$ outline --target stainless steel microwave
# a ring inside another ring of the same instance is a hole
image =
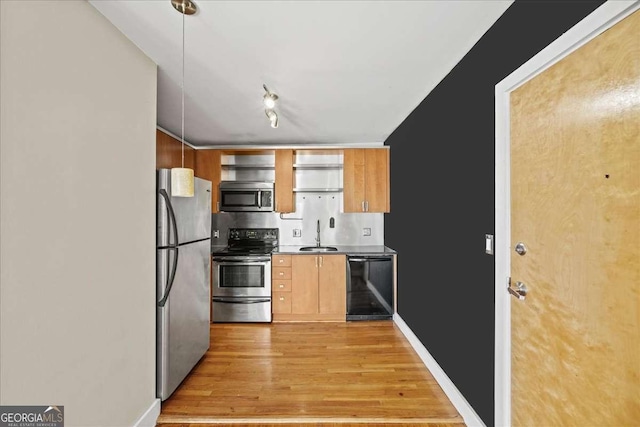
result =
[[[270,212],[274,211],[274,183],[267,181],[221,181],[219,185],[219,210],[222,212]]]

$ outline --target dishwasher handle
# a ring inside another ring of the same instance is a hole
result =
[[[347,257],[348,261],[363,262],[378,262],[391,261],[392,257],[393,256],[385,256],[381,257]]]

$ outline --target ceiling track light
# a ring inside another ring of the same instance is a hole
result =
[[[265,84],[262,85],[266,93],[263,97],[263,101],[265,108],[265,115],[269,118],[270,122],[272,128],[278,128],[278,116],[275,110],[274,110],[276,103],[278,99],[278,95],[274,93],[269,91]]]

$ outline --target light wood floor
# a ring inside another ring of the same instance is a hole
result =
[[[285,424],[344,427],[371,424],[381,427],[387,425],[400,426],[464,427],[463,420],[393,321],[362,321],[341,323],[211,324],[211,348],[173,395],[163,403],[158,423],[162,427],[201,427],[205,424],[225,425],[238,424],[267,427]]]

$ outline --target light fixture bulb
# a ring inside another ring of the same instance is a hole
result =
[[[264,98],[264,104],[267,109],[273,109],[275,106],[275,99],[267,94]]]
[[[273,128],[277,128],[278,126],[278,118],[277,114],[274,110],[268,109],[265,112],[270,121],[271,127]]]
[[[269,91],[265,84],[262,85],[266,93],[263,97],[263,102],[265,106],[265,113],[269,119],[272,128],[278,128],[278,118],[277,114],[274,109],[278,99],[278,95],[274,93]]]

